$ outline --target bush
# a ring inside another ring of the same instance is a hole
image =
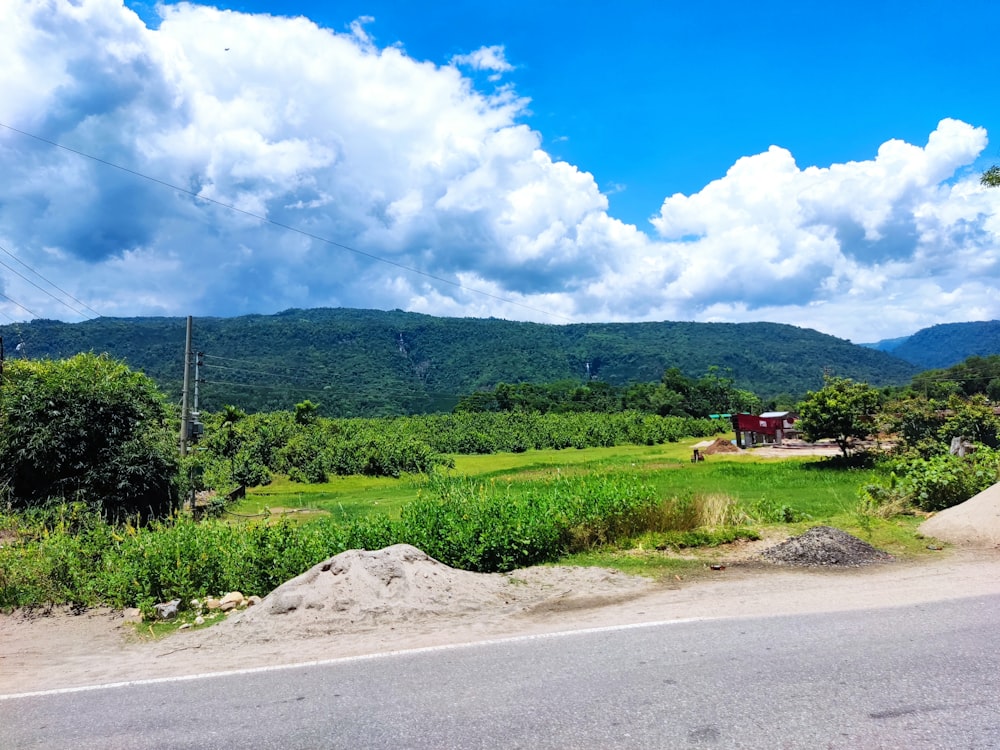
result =
[[[535,483],[520,485],[436,477],[432,483],[433,495],[421,498],[403,509],[401,538],[451,566],[482,572],[497,572],[553,560],[566,553],[612,542],[643,530],[650,511],[658,501],[651,487],[626,474],[608,474],[574,478],[560,478],[544,484]]]
[[[963,458],[940,451],[928,457],[912,454],[894,458],[884,463],[889,475],[889,482],[865,485],[860,491],[859,512],[882,517],[898,512],[905,512],[914,508],[926,511],[938,511],[962,503],[1000,480],[1000,452],[981,446],[975,452]]]
[[[942,510],[961,503],[1000,480],[1000,454],[982,446],[970,456],[963,458],[946,453],[936,455],[926,459],[916,458],[898,466],[897,471],[902,474],[909,497],[915,506],[926,511]]]
[[[164,399],[150,378],[104,356],[83,354],[61,361],[14,360],[6,366],[0,391],[0,485],[6,485],[13,508],[34,508],[63,501],[79,500],[115,519],[133,516],[154,517],[168,515],[176,499],[177,450]]]

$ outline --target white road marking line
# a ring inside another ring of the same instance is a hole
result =
[[[684,624],[727,618],[692,617],[678,619],[608,626],[526,635],[456,644],[447,644],[358,655],[303,662],[168,677],[134,680],[10,694],[0,694],[0,701],[33,698],[103,690],[236,676],[331,665],[445,651],[506,644],[545,639]]]

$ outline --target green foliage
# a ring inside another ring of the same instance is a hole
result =
[[[185,516],[140,526],[107,523],[98,515],[75,506],[62,506],[56,513],[77,516],[75,529],[57,520],[58,514],[24,522],[17,531],[18,541],[0,547],[0,609],[66,603],[84,605],[139,606],[149,615],[154,603],[177,598],[183,601],[237,589],[247,594],[263,595],[327,557],[350,548],[377,549],[396,542],[393,525],[381,517],[371,517],[345,526],[320,523],[296,527],[286,521],[233,525],[214,520],[196,522]]]
[[[943,510],[963,502],[1000,480],[1000,453],[983,447],[970,456],[959,457],[946,452],[926,458],[922,457],[898,460],[892,464],[894,474],[900,477],[895,487],[896,491],[902,493],[909,503],[922,510],[931,511]]]
[[[456,413],[494,412],[573,413],[611,413],[634,411],[666,416],[705,418],[711,414],[759,411],[761,402],[753,393],[737,388],[731,375],[721,373],[719,367],[711,366],[703,377],[697,380],[687,377],[675,366],[665,371],[659,383],[639,383],[626,386],[616,386],[596,381],[582,385],[576,381],[566,380],[548,384],[520,383],[516,384],[500,383],[492,393],[478,392],[462,399],[455,408]]]
[[[195,345],[207,355],[199,402],[206,411],[219,411],[226,404],[236,404],[248,412],[287,411],[308,397],[327,417],[380,416],[450,411],[463,395],[494,388],[500,383],[553,383],[571,378],[581,388],[580,403],[599,398],[593,382],[585,383],[588,362],[598,381],[616,386],[658,381],[666,368],[675,367],[687,377],[697,378],[713,365],[735,374],[736,386],[769,399],[782,392],[801,394],[820,385],[823,366],[832,366],[837,372],[878,384],[906,383],[917,369],[890,356],[815,331],[769,323],[728,324],[675,322],[603,324],[547,325],[490,319],[449,319],[396,311],[320,309],[286,311],[277,315],[196,319],[194,326]],[[73,324],[37,320],[17,327],[0,326],[0,336],[23,342],[27,357],[68,357],[82,351],[105,351],[152,376],[173,402],[180,395],[182,373],[177,360],[184,347],[184,318],[100,319]],[[215,357],[226,358],[228,371],[216,380]]]
[[[1000,187],[1000,166],[994,165],[984,171],[981,177],[981,185],[992,188]]]
[[[985,395],[994,400],[999,400],[994,385],[1000,381],[1000,353],[987,356],[971,356],[959,363],[947,368],[929,370],[914,376],[911,386],[913,390],[932,398],[946,398],[956,394],[968,397],[979,394]]]
[[[939,434],[945,422],[945,418],[942,406],[938,401],[921,396],[910,396],[891,400],[883,406],[878,418],[878,427],[883,433],[894,436],[899,442],[900,451],[911,451],[924,456],[939,452],[941,445]]]
[[[401,537],[447,564],[464,569],[488,572],[502,571],[553,560],[566,553],[609,543],[642,530],[645,518],[658,501],[653,489],[627,473],[553,479],[547,482],[501,484],[464,479],[438,477],[430,493],[403,509]]]
[[[1000,419],[985,396],[979,395],[963,398],[953,395],[945,402],[918,396],[911,396],[890,401],[883,407],[878,419],[879,427],[882,431],[895,437],[899,442],[897,453],[908,453],[928,457],[947,449],[953,438],[958,437],[993,448],[1000,447]]]
[[[1000,320],[942,324],[923,329],[908,337],[906,341],[892,351],[893,355],[912,363],[922,370],[933,368],[950,368],[968,358],[976,356],[986,358],[1000,353]],[[932,391],[927,395],[934,396]]]
[[[241,483],[251,486],[268,482],[271,473],[285,474],[297,482],[324,483],[330,475],[397,476],[428,473],[436,467],[448,467],[453,462],[445,454],[483,454],[557,448],[581,448],[627,444],[655,445],[690,436],[704,437],[717,433],[723,426],[717,421],[626,412],[608,414],[581,412],[541,414],[519,411],[464,413],[379,419],[332,419],[315,416],[304,423],[285,412],[259,414],[234,421],[223,415],[205,414],[206,429],[198,460],[204,467],[205,486],[223,491]]]
[[[970,441],[994,448],[1000,447],[1000,418],[994,412],[986,396],[976,395],[966,400],[954,397],[948,401],[949,412],[937,433],[940,440],[947,446],[954,437],[962,437]]]
[[[825,377],[823,389],[809,393],[799,407],[799,419],[797,426],[807,440],[814,441],[825,438],[830,438],[835,440],[846,457],[853,441],[867,437],[872,429],[874,416],[879,404],[879,393],[866,383],[857,383],[847,378]]]
[[[17,508],[38,507],[59,499],[80,500],[110,516],[158,516],[168,513],[176,497],[175,476],[177,467],[174,430],[168,424],[168,409],[152,380],[105,356],[81,354],[64,361],[17,360],[6,363],[0,388],[0,483],[7,488],[11,505]]]
[[[560,471],[547,463],[541,472],[532,455],[508,454],[500,461],[516,478],[481,477],[476,480],[435,474],[422,481],[358,478],[337,481],[334,486],[369,487],[351,513],[299,523],[272,519],[240,523],[174,517],[145,525],[108,523],[81,503],[0,517],[0,608],[61,603],[143,607],[148,612],[155,602],[178,598],[183,602],[235,589],[260,596],[324,559],[348,549],[377,549],[400,542],[414,543],[445,562],[475,570],[506,570],[519,565],[559,559],[577,551],[697,543],[723,543],[731,535],[750,535],[747,524],[795,522],[804,512],[824,516],[843,511],[845,498],[854,498],[859,482],[872,483],[873,471],[829,471],[823,463],[722,460],[696,464],[664,461],[671,449],[628,448],[614,461],[612,452],[593,449],[587,463],[562,462],[572,471]],[[408,487],[412,494],[397,492],[392,505],[380,502],[396,488]],[[470,458],[484,472],[499,460]],[[404,507],[396,521],[379,512]]]
[[[960,457],[943,450],[930,455],[920,455],[912,451],[885,461],[884,470],[888,472],[888,480],[866,483],[859,491],[858,512],[871,516],[884,517],[913,510],[938,511],[962,503],[1000,480],[1000,452],[980,445],[971,455]]]

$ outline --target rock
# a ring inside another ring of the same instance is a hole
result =
[[[182,630],[190,629],[192,627],[191,623],[184,623],[177,629]]]
[[[157,618],[163,620],[176,618],[180,602],[179,598],[169,602],[157,604],[153,607],[157,614]]]
[[[237,608],[237,602],[230,600],[221,602],[219,609],[223,612],[228,612]]]
[[[255,595],[251,595],[251,596],[247,598],[247,606],[254,606],[260,604],[262,600],[260,596]]]
[[[205,607],[209,610],[218,610],[221,606],[221,601],[217,599],[212,598],[208,598],[205,603]]]
[[[143,616],[141,610],[138,608],[125,608],[123,612],[123,619],[122,624],[135,624],[143,622]]]
[[[200,625],[204,624],[205,620],[203,616],[200,615],[195,618],[194,623],[196,625]]]
[[[235,606],[239,606],[244,601],[244,597],[242,593],[238,591],[228,592],[220,601],[223,609],[227,603],[231,603]]]

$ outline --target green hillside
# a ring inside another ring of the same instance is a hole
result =
[[[201,407],[212,411],[230,403],[249,411],[287,409],[307,398],[321,404],[323,413],[336,416],[414,413],[449,410],[460,396],[504,382],[550,382],[567,379],[592,377],[615,385],[658,380],[666,368],[675,366],[690,377],[701,377],[711,365],[730,370],[737,385],[769,398],[782,393],[797,395],[821,386],[824,371],[881,385],[907,383],[918,369],[898,358],[811,330],[771,323],[734,324],[670,322],[551,325],[500,320],[442,318],[406,312],[345,309],[290,310],[274,315],[194,319],[194,348],[205,353],[199,397]],[[182,377],[185,323],[183,318],[102,318],[74,324],[42,320],[0,327],[8,356],[63,357],[83,351],[106,352],[155,378],[170,397],[179,399]]]
[[[892,350],[893,356],[903,359],[915,365],[920,369],[945,368],[959,363],[971,356],[984,357],[995,354],[1000,354],[1000,320],[944,324],[923,329],[908,337],[905,342]]]

